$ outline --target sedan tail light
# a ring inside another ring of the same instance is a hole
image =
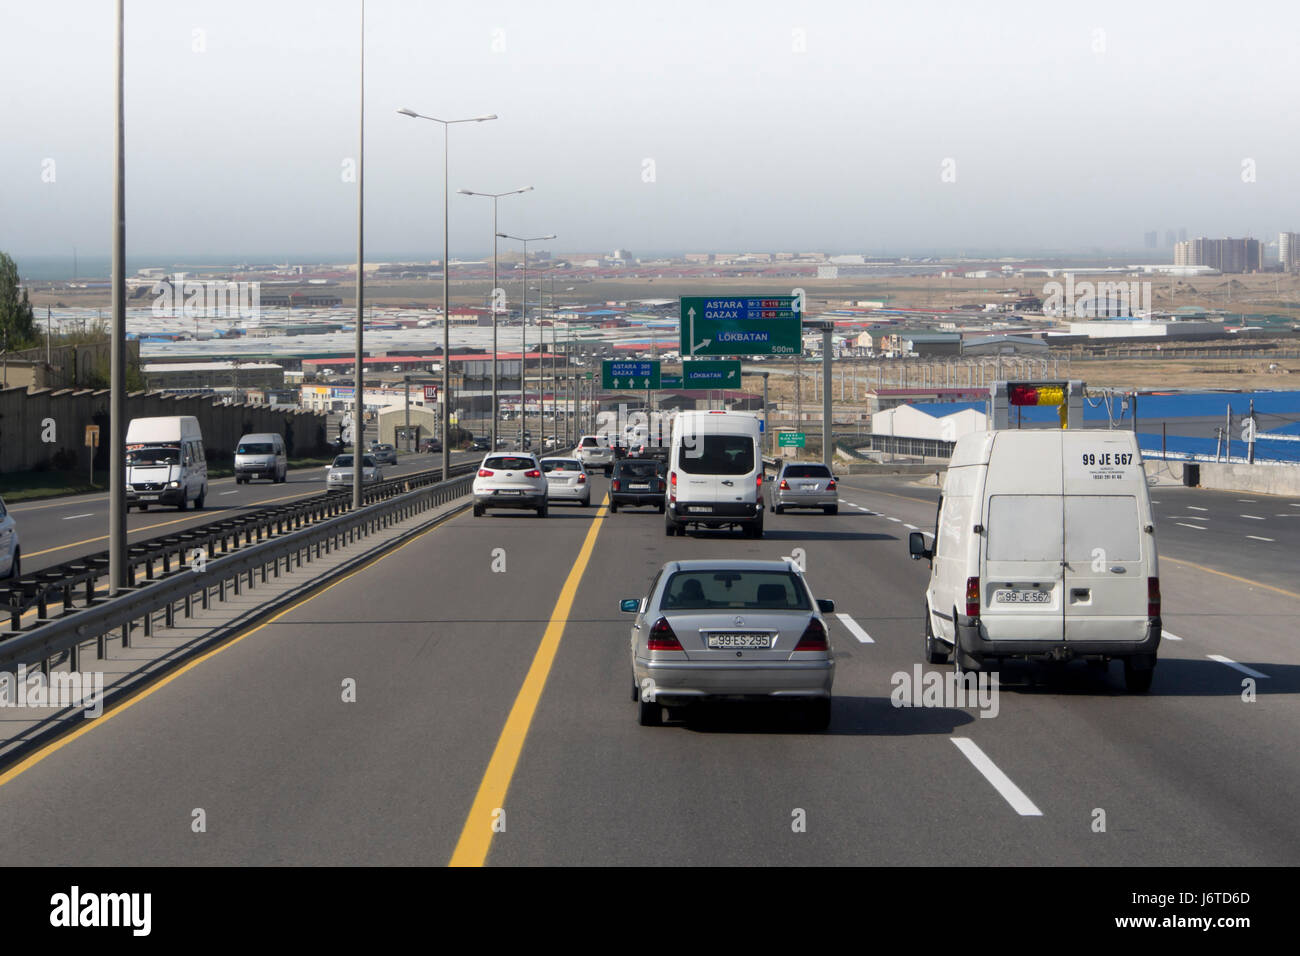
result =
[[[827,490],[836,490],[837,487],[836,482],[833,478],[828,482]]]
[[[969,577],[967,580],[966,593],[966,616],[972,618],[978,618],[980,611],[980,581],[979,577]]]
[[[649,651],[680,651],[684,650],[666,618],[660,617],[653,626],[649,634],[647,647]]]
[[[814,616],[810,621],[794,649],[796,651],[828,651],[829,647],[825,627],[819,619]]]
[[[1158,577],[1148,577],[1148,617],[1154,618],[1161,616],[1161,599],[1159,581]]]
[[[611,489],[614,491],[620,491],[620,479],[613,479],[611,483]]]
[[[494,471],[486,469],[479,469],[477,476],[480,477],[491,477],[494,475]]]
[[[523,476],[530,478],[537,478],[541,477],[541,472],[537,469],[533,469],[525,472]]]
[[[788,480],[782,479],[779,486],[779,490],[789,490]]]

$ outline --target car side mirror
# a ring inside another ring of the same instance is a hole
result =
[[[835,604],[833,600],[827,599],[817,599],[817,603],[819,611],[824,614],[834,613],[835,609]]]
[[[913,560],[926,559],[930,559],[934,556],[932,550],[926,547],[924,534],[918,531],[909,533],[909,552]]]
[[[620,601],[620,611],[634,613],[638,611],[640,604],[640,599],[624,599]]]

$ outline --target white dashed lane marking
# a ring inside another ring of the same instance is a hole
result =
[[[1217,662],[1224,664],[1249,676],[1259,679],[1269,679],[1268,675],[1221,655],[1207,655],[1208,658]]]
[[[971,739],[954,737],[950,739],[975,767],[1010,805],[1022,816],[1042,816],[1042,812],[991,760]]]
[[[866,631],[850,616],[844,613],[837,613],[836,616],[861,644],[874,643],[874,641]]]

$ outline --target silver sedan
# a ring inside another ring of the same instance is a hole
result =
[[[776,478],[770,485],[770,506],[773,513],[781,513],[787,508],[819,508],[827,514],[836,514],[838,510],[838,495],[837,482],[828,465],[817,463],[788,462],[783,464]]]
[[[659,570],[646,597],[623,599],[619,609],[636,615],[631,632],[632,697],[639,703],[640,722],[645,726],[662,723],[664,706],[678,706],[705,699],[783,699],[806,704],[810,723],[820,730],[829,724],[834,663],[823,614],[834,612],[834,602],[814,599],[802,573],[792,561],[724,560],[671,561]]]

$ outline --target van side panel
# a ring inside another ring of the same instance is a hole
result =
[[[929,598],[934,634],[951,645],[955,640],[954,609],[961,610],[964,606],[967,567],[978,567],[979,541],[971,529],[977,521],[979,495],[985,470],[982,464],[948,468],[937,523]]]

